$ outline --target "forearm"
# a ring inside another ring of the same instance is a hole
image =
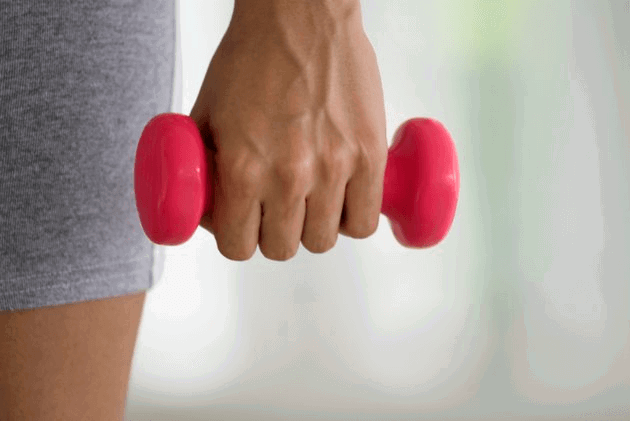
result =
[[[306,32],[314,32],[331,29],[335,30],[341,26],[347,28],[362,27],[361,5],[359,0],[235,0],[233,20],[239,20],[245,25],[260,22],[278,23],[288,26],[300,28]]]
[[[354,9],[360,8],[360,0],[235,0],[235,8],[249,8],[272,7],[281,10],[298,10],[316,7],[325,9],[337,14],[337,13],[346,14],[350,12]]]

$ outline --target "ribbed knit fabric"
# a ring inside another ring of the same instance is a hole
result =
[[[153,270],[160,265],[153,260],[157,249],[144,234],[136,211],[133,187],[133,169],[137,144],[144,126],[153,115],[171,110],[176,54],[176,0],[60,0],[30,1],[0,0],[0,311],[25,309],[119,296],[149,289],[159,275]]]

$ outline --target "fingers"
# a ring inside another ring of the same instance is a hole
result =
[[[272,170],[265,170],[260,162],[235,153],[233,158],[216,156],[216,189],[214,197],[214,206],[211,217],[205,215],[202,222],[215,236],[219,251],[227,258],[237,261],[250,260],[259,245],[263,255],[270,260],[285,261],[296,255],[301,242],[311,253],[325,253],[335,246],[339,233],[353,238],[362,239],[374,234],[377,228],[382,204],[383,184],[387,155],[386,142],[384,149],[377,153],[354,153],[355,159],[340,151],[321,159],[316,170],[310,166],[308,159],[299,165],[288,163],[279,164]]]
[[[333,190],[327,190],[321,189],[316,191],[307,198],[306,207],[306,216],[302,238],[302,243],[306,249],[315,254],[325,253],[333,248],[337,242],[344,199],[345,183],[335,185]]]
[[[303,225],[305,210],[305,202],[303,199],[298,201],[283,201],[278,199],[263,203],[263,209],[262,222],[260,228],[260,239],[259,243],[261,252],[267,259],[278,261],[285,261],[295,256],[298,252]]]
[[[217,172],[218,184],[215,196],[211,227],[220,253],[230,260],[241,261],[249,260],[255,252],[258,244],[260,222],[261,224],[260,181],[260,175],[261,171],[257,170],[257,166],[253,161],[243,158],[225,159],[217,159]]]
[[[339,231],[343,235],[358,239],[364,239],[375,233],[378,227],[379,218],[382,205],[383,187],[387,155],[387,143],[384,148],[369,150],[365,147],[359,150],[356,160],[355,170],[347,185],[345,196],[345,203],[342,214]],[[378,145],[374,141],[372,145]]]
[[[350,160],[338,152],[335,160],[321,160],[318,178],[319,182],[312,193],[307,197],[305,221],[302,236],[302,245],[313,254],[325,253],[334,247],[337,241],[344,201]]]
[[[285,261],[296,255],[299,248],[304,223],[306,208],[305,196],[307,190],[311,183],[312,173],[303,166],[294,165],[288,163],[275,169],[276,176],[269,178],[268,194],[263,202],[263,211],[259,243],[262,254],[270,260]]]

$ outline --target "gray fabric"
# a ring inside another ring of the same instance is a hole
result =
[[[176,0],[84,0],[0,1],[0,311],[25,309],[119,296],[149,289],[160,275],[153,271],[162,265],[153,258],[164,254],[146,238],[137,214],[133,189],[133,167],[138,139],[146,122],[156,114],[172,110],[176,51]]]

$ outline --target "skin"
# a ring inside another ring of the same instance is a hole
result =
[[[21,420],[123,420],[131,364],[146,292],[136,294],[93,301],[21,311],[0,313],[0,420],[6,421]]]
[[[258,245],[265,258],[278,261],[288,260],[297,253],[300,243],[312,253],[324,253],[335,245],[339,233],[354,238],[366,238],[376,231],[379,221],[387,156],[386,121],[382,84],[375,52],[363,28],[359,2],[282,0],[267,1],[238,0],[231,22],[210,64],[190,116],[196,122],[207,148],[208,161],[215,180],[213,210],[201,220],[200,226],[214,234],[220,253],[228,259],[239,261],[251,259]]]
[[[203,218],[201,226],[215,235],[219,251],[229,260],[249,260],[259,244],[264,257],[282,262],[296,255],[300,242],[312,253],[323,253],[334,247],[339,233],[354,238],[365,238],[376,232],[380,213],[387,149],[383,93],[376,55],[363,29],[359,0],[242,0],[236,2],[232,21],[210,64],[191,114],[206,143],[210,166],[216,178],[214,213]],[[134,348],[145,297],[145,292],[134,295],[0,314],[0,420],[122,420]]]

